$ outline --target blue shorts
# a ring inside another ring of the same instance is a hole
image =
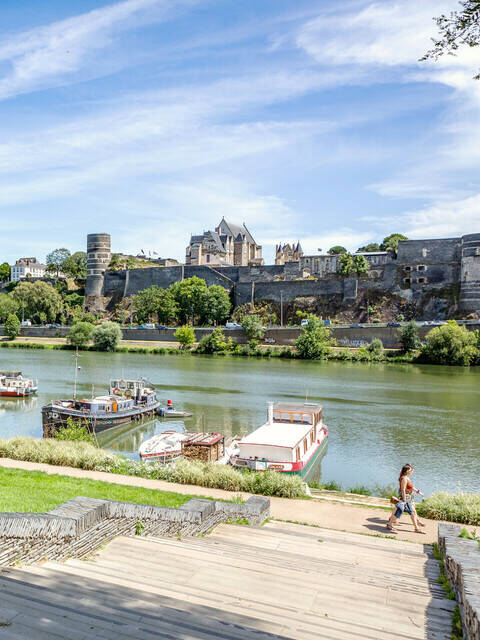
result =
[[[396,506],[395,516],[398,520],[400,518],[403,512],[405,512],[409,514],[409,515],[413,515],[413,513],[411,505],[407,500],[407,502],[399,501]]]

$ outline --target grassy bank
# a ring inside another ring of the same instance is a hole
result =
[[[72,478],[65,476],[47,474],[42,472],[0,468],[0,512],[45,512],[77,496],[83,496],[109,500],[124,501],[142,504],[171,507],[179,507],[193,497],[177,493],[114,484],[87,479]]]
[[[39,439],[23,437],[18,437],[7,440],[0,440],[0,457],[79,468],[167,481],[180,484],[187,484],[238,492],[242,491],[255,494],[292,498],[305,497],[305,489],[302,479],[297,476],[286,476],[273,471],[261,472],[242,472],[230,466],[223,466],[195,461],[182,460],[172,465],[165,465],[161,463],[145,463],[120,457],[97,448],[86,442],[74,442],[52,439]]]

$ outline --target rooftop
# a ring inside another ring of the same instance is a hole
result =
[[[322,409],[322,405],[318,403],[300,403],[280,402],[274,404],[274,411],[282,411],[308,413],[316,413]]]
[[[299,423],[283,423],[276,422],[272,423],[267,423],[260,427],[256,430],[242,439],[239,444],[245,444],[262,445],[284,447],[293,448],[312,430],[312,425]]]

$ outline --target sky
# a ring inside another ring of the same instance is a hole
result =
[[[300,241],[306,254],[340,244],[352,250],[397,231],[411,238],[450,237],[480,231],[480,82],[473,79],[480,66],[480,49],[470,49],[434,62],[418,62],[437,32],[433,17],[459,7],[456,0],[131,0],[107,3],[97,0],[1,0],[0,16],[0,263],[31,255],[43,260],[47,252],[59,247],[85,251],[87,233],[110,232],[113,252],[156,252],[159,256],[183,259],[190,235],[214,228],[223,216],[234,223],[245,223],[262,249],[267,263],[273,263],[275,243]]]

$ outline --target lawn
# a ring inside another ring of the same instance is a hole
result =
[[[74,497],[81,496],[169,507],[179,507],[193,497],[188,495],[138,487],[133,487],[88,479],[71,478],[66,476],[47,474],[43,472],[0,468],[0,512],[45,512],[57,506]]]

